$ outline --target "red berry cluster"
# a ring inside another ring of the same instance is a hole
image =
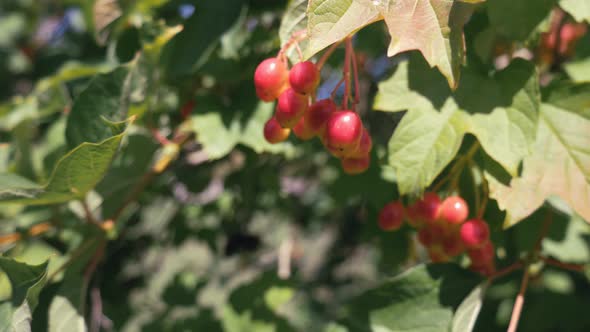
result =
[[[400,201],[391,202],[385,205],[380,212],[378,219],[379,227],[387,232],[399,229],[405,219],[409,225],[417,229],[419,242],[427,248],[430,257],[433,262],[447,262],[466,251],[471,260],[471,269],[485,275],[489,275],[495,271],[494,254],[494,247],[489,237],[490,233],[487,223],[480,219],[467,219],[469,212],[466,202],[460,196],[450,196],[442,201],[436,193],[428,192],[421,198],[406,208]]]
[[[364,172],[369,167],[372,141],[358,114],[350,110],[339,110],[333,100],[325,99],[313,102],[314,96],[320,80],[320,71],[314,63],[307,61],[297,63],[289,70],[286,60],[277,57],[264,60],[258,66],[254,75],[254,81],[257,95],[261,100],[269,102],[278,99],[275,115],[267,121],[264,127],[264,135],[267,141],[273,144],[287,140],[291,131],[301,140],[308,140],[317,136],[331,154],[340,159],[344,171],[349,174],[356,174]]]

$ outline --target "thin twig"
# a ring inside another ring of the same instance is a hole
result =
[[[528,267],[524,269],[524,274],[521,282],[521,286],[514,305],[512,313],[511,318],[507,332],[516,332],[523,306],[524,302],[524,297],[526,290],[528,286],[529,276],[529,271]]]
[[[99,239],[95,238],[93,238],[78,247],[70,256],[66,262],[64,263],[50,275],[48,277],[48,281],[50,281],[54,278],[61,272],[70,265],[85,252],[85,250],[92,246]]]
[[[343,70],[343,75],[345,87],[345,90],[342,102],[342,109],[348,109],[348,104],[350,96],[351,83],[350,81],[351,59],[351,51],[350,47],[351,41],[350,37],[347,37],[345,43],[346,43],[345,48],[345,58]]]
[[[336,42],[330,46],[318,61],[316,64],[316,66],[318,69],[318,71],[321,71],[322,68],[328,59],[336,49],[341,43],[342,42]]]
[[[524,296],[528,287],[529,275],[529,264],[538,257],[542,246],[542,242],[548,233],[553,220],[552,212],[548,211],[542,226],[532,251],[529,254],[526,265],[524,267],[524,273],[519,292],[515,301],[508,330],[506,332],[515,332],[518,325],[524,302]]]
[[[102,310],[102,301],[99,287],[93,287],[91,291],[91,305],[92,303],[91,312],[90,327],[89,332],[99,332],[102,325],[102,319],[103,315]]]
[[[356,105],[360,103],[360,91],[359,74],[356,54],[354,51],[352,43],[351,42],[352,58],[353,72],[354,82],[355,96],[353,105],[353,109],[355,109]]]
[[[513,272],[523,267],[523,265],[522,261],[518,261],[502,269],[495,272],[489,278],[490,281],[500,278]]]
[[[80,202],[83,208],[85,215],[87,221],[92,224],[96,225],[100,227],[100,223],[95,219],[93,214],[85,198],[84,198],[80,200]]]
[[[335,86],[331,93],[331,100],[333,101],[337,92],[340,87],[344,82],[344,77],[339,80],[339,81]]]
[[[479,142],[475,142],[470,148],[464,155],[458,157],[454,164],[446,175],[435,184],[431,189],[431,191],[436,192],[442,187],[442,185],[451,180],[454,182],[460,173],[459,171],[463,168],[466,162],[471,159],[480,146]]]
[[[279,51],[277,55],[277,57],[282,58],[291,46],[306,38],[307,38],[307,31],[306,29],[302,29],[292,34],[291,38],[287,41]]]
[[[584,269],[584,265],[578,264],[574,264],[561,262],[552,258],[540,255],[539,257],[544,263],[563,269],[578,272],[583,272],[585,268]]]
[[[481,203],[482,204],[478,206],[477,215],[478,218],[482,218],[484,214],[487,207],[487,205],[489,201],[489,184],[483,173],[481,171],[482,187],[483,198]]]

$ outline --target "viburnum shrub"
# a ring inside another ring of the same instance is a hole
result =
[[[94,332],[165,331],[462,332],[590,332],[590,204],[590,0],[408,0],[170,1],[166,0],[22,1],[0,1],[0,331]]]

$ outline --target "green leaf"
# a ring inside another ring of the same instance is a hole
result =
[[[490,182],[491,196],[497,200],[500,208],[507,211],[505,226],[511,226],[529,215],[542,205],[546,198],[552,195],[557,195],[588,222],[590,221],[590,174],[590,119],[583,117],[580,113],[562,108],[549,104],[542,104],[537,133],[536,141],[533,147],[532,154],[524,159],[522,175],[513,179],[508,187],[494,181]]]
[[[418,192],[429,185],[454,157],[458,151],[465,133],[468,126],[467,115],[458,109],[453,100],[449,99],[442,107],[441,111],[415,109],[407,113],[397,127],[389,142],[389,164],[394,168],[400,194],[404,194]]]
[[[575,18],[579,22],[586,21],[590,23],[590,3],[585,0],[559,0],[559,6]]]
[[[555,4],[556,0],[522,0],[518,1],[508,0],[495,0],[486,2],[487,11],[490,22],[497,33],[512,40],[518,40],[523,41],[527,39],[538,25],[547,17]]]
[[[540,106],[540,94],[538,86],[538,78],[533,65],[523,60],[515,60],[505,69],[496,73],[490,78],[479,73],[468,67],[464,71],[461,86],[454,92],[449,89],[441,75],[431,68],[420,58],[412,55],[409,62],[401,63],[391,78],[379,84],[379,90],[375,98],[374,109],[394,112],[407,109],[410,113],[418,111],[424,114],[435,112],[442,113],[443,106],[453,102],[462,113],[462,131],[471,133],[477,137],[487,155],[505,168],[510,174],[515,175],[522,159],[530,153],[535,137],[537,119]],[[449,160],[437,160],[443,168]],[[416,183],[418,187],[430,182],[425,181]],[[414,154],[413,150],[405,150],[408,155]],[[400,155],[403,160],[411,157]],[[417,154],[427,153],[421,150]],[[453,147],[450,151],[456,151]],[[430,145],[435,144],[432,140]]]
[[[590,243],[587,238],[590,236],[590,226],[586,224],[577,216],[573,216],[567,223],[565,233],[561,238],[557,239],[550,238],[548,237],[544,238],[542,245],[542,252],[555,258],[562,262],[583,264],[590,261]]]
[[[111,122],[119,122],[126,119],[128,106],[127,101],[128,96],[130,71],[127,67],[123,66],[105,74],[99,74],[91,81],[86,89],[82,91],[74,103],[66,124],[66,138],[69,146],[72,148],[86,142],[90,142],[94,143],[102,141],[114,135],[108,123]]]
[[[450,89],[444,82],[442,76],[431,69],[421,60],[413,55],[409,61],[400,63],[392,76],[378,85],[378,93],[376,94],[373,107],[378,110],[392,112],[407,110],[429,110],[438,109],[447,99],[451,93]]]
[[[16,261],[10,258],[4,257],[0,257],[0,268],[8,278],[11,286],[10,299],[1,299],[0,306],[0,331],[30,331],[31,314],[37,305],[39,295],[46,282],[48,262],[38,265],[30,265]]]
[[[580,83],[590,83],[590,57],[584,59],[568,62],[563,65],[565,71],[572,80],[573,82]]]
[[[369,0],[310,0],[308,6],[307,14],[308,20],[308,28],[309,42],[307,47],[304,52],[305,58],[309,58],[328,46],[343,39],[354,32],[371,23],[381,19],[378,9]]]
[[[308,13],[308,23],[309,43],[304,56],[309,58],[331,44],[341,40],[365,26],[373,22],[384,19],[391,37],[387,55],[392,56],[410,50],[419,50],[431,67],[437,67],[446,78],[451,88],[456,88],[458,83],[460,66],[464,63],[464,53],[463,26],[473,11],[473,5],[457,1],[403,0],[398,1],[388,0],[381,1],[359,0],[313,0],[309,2]]]
[[[347,315],[353,331],[374,331],[385,332],[402,331],[423,332],[450,331],[453,321],[453,315],[463,300],[479,282],[479,278],[471,273],[451,264],[443,265],[421,265],[411,269],[375,288],[368,291],[352,302]]]
[[[214,111],[203,114],[196,115],[192,117],[192,128],[197,135],[197,139],[203,146],[204,150],[210,160],[218,159],[223,157],[233,150],[237,144],[243,144],[249,147],[258,153],[268,152],[275,153],[285,153],[289,155],[294,152],[293,146],[289,143],[271,144],[266,141],[263,135],[263,128],[266,121],[271,117],[273,110],[273,104],[260,102],[244,127],[238,115],[226,122],[222,117],[221,111]]]
[[[0,173],[0,199],[7,197],[34,197],[36,193],[40,192],[43,189],[38,184],[16,174],[8,173]]]
[[[243,0],[220,0],[216,1],[201,1],[196,3],[194,13],[187,21],[183,30],[172,38],[164,47],[160,60],[169,76],[174,77],[189,75],[193,73],[208,60],[211,53],[218,44],[223,34],[232,28],[234,24],[239,17],[242,10]]]
[[[87,291],[81,276],[75,277],[71,277],[64,279],[63,283],[58,292],[51,302],[49,309],[48,322],[48,332],[86,332],[87,330],[84,318],[84,314],[80,310],[82,306],[81,301],[84,297],[82,294]]]
[[[431,67],[437,67],[446,78],[450,87],[456,88],[459,81],[460,68],[464,61],[464,49],[463,26],[470,16],[473,10],[473,5],[457,1],[405,0],[396,1],[381,1],[380,12],[384,18],[392,39],[388,49],[388,57],[410,50],[419,50]]]
[[[559,86],[549,90],[546,94],[545,98],[547,103],[549,103],[558,107],[580,115],[590,120],[590,83],[586,83],[582,84],[560,84]]]
[[[279,37],[281,42],[281,46],[283,46],[290,40],[294,33],[306,30],[308,22],[307,17],[307,10],[308,0],[290,0],[283,16],[279,29]],[[299,61],[298,55],[293,47],[287,54],[292,62],[295,63]],[[303,50],[307,49],[308,40],[306,39],[299,42],[299,47]]]
[[[71,151],[60,159],[56,166],[48,183],[40,188],[29,183],[23,188],[24,182],[22,178],[15,180],[14,175],[1,175],[0,180],[7,179],[11,181],[0,185],[1,192],[0,201],[33,205],[56,204],[82,197],[99,182],[107,171],[114,156],[118,149],[121,140],[125,132],[99,143],[84,143]]]
[[[485,292],[488,284],[484,283],[476,287],[471,292],[460,304],[456,311],[452,321],[452,332],[472,332],[483,303]]]
[[[531,146],[534,142],[538,112],[540,105],[540,96],[538,79],[533,65],[525,61],[514,61],[509,67],[497,74],[496,84],[498,84],[502,95],[507,101],[508,106],[496,106],[490,114],[473,114],[470,132],[475,135],[488,155],[503,166],[513,176],[517,174],[518,166],[523,158],[530,153]]]
[[[67,62],[53,75],[40,80],[35,87],[35,93],[38,94],[48,90],[52,88],[59,87],[59,85],[70,81],[103,73],[112,70],[112,65],[106,64],[91,65],[75,62]]]

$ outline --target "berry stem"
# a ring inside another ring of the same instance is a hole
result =
[[[451,181],[451,189],[455,189],[457,185],[458,177],[459,179],[460,172],[464,167],[467,161],[471,159],[475,153],[476,153],[480,146],[479,142],[475,142],[470,148],[464,155],[458,157],[455,163],[447,174],[432,187],[430,191],[437,192],[446,182]]]
[[[285,54],[294,44],[298,44],[298,42],[303,40],[307,38],[307,31],[305,28],[294,33],[291,37],[283,46],[279,51],[277,55],[277,57],[281,58],[285,58]],[[302,54],[301,57],[302,59]]]
[[[301,61],[303,61],[303,54],[301,49],[299,45],[299,43],[295,43],[295,47],[299,57],[300,62]]]
[[[353,74],[354,80],[355,98],[354,96],[353,111],[356,107],[356,105],[360,103],[360,90],[359,77],[357,59],[356,54],[354,51],[352,43],[351,42],[352,56]]]
[[[482,200],[481,205],[478,205],[477,209],[477,216],[478,218],[482,218],[485,211],[486,210],[489,199],[489,185],[487,179],[486,179],[484,174],[481,174],[482,183],[482,187],[481,185],[483,195],[482,196]]]
[[[345,87],[345,91],[342,102],[342,109],[348,109],[348,105],[350,97],[351,91],[351,68],[352,46],[352,40],[350,36],[345,39],[345,59],[343,71],[343,75]]]
[[[335,50],[341,43],[342,42],[336,42],[330,46],[318,61],[316,64],[318,71],[322,71],[321,70],[323,66]]]
[[[335,86],[331,93],[331,100],[333,101],[337,92],[340,87],[344,82],[344,78],[343,76]]]
[[[490,282],[491,281],[509,274],[523,267],[523,265],[522,261],[518,261],[502,269],[497,271],[489,277]]]
[[[580,264],[573,264],[561,262],[552,258],[544,256],[539,256],[539,259],[543,261],[544,263],[563,269],[578,272],[583,272],[584,270],[584,266]]]

